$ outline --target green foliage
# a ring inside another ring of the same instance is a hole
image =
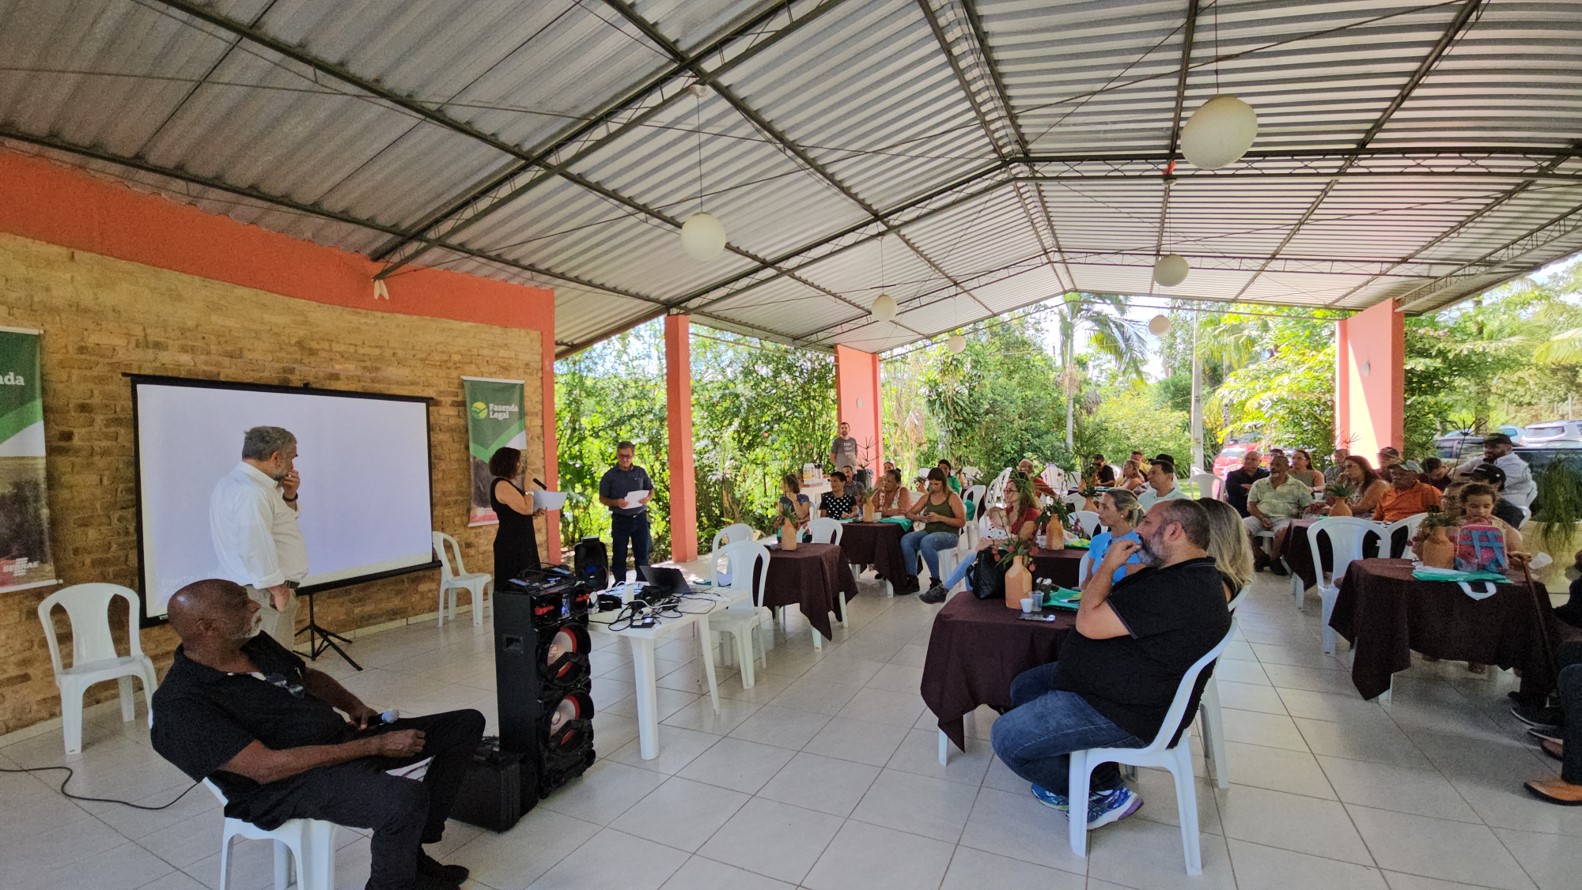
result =
[[[774,524],[781,492],[781,477],[788,472],[799,474],[804,463],[828,464],[829,446],[837,428],[833,356],[712,330],[692,336],[693,420],[698,521],[701,538],[738,521],[763,530]],[[859,463],[876,470],[877,442],[858,441]]]
[[[1576,523],[1582,520],[1582,475],[1566,460],[1554,460],[1549,463],[1537,481],[1537,489],[1541,493],[1538,510],[1531,519],[1545,524],[1541,539],[1545,549],[1555,556],[1560,557],[1574,535]]]
[[[1209,407],[1223,410],[1231,426],[1259,426],[1270,441],[1288,447],[1304,447],[1326,452],[1334,437],[1335,328],[1329,319],[1339,317],[1337,313],[1318,312],[1319,318],[1223,315],[1200,330],[1200,345],[1230,361],[1245,362],[1231,371],[1209,401]],[[1246,348],[1251,336],[1262,344],[1256,351]]]
[[[667,434],[662,322],[654,322],[617,336],[556,363],[556,402],[559,485],[569,496],[561,515],[561,545],[569,550],[582,536],[598,536],[608,541],[610,533],[609,511],[597,501],[598,484],[605,471],[615,464],[616,443],[624,439],[634,442],[637,463],[647,470],[656,487],[649,507],[654,559],[668,558],[670,550],[669,511],[670,484],[667,451]]]
[[[1119,464],[1134,448],[1141,449],[1148,455],[1164,452],[1178,456],[1178,473],[1189,473],[1188,457],[1191,453],[1189,411],[1171,408],[1159,386],[1132,379],[1114,379],[1096,391],[1093,409],[1084,416],[1079,427],[1078,443],[1081,454],[1103,453]]]

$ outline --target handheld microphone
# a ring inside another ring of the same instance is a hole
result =
[[[391,724],[400,718],[400,713],[398,709],[391,708],[386,710],[379,715],[382,722],[386,724]]]
[[[532,482],[538,486],[539,488],[547,491],[547,485],[536,477],[532,479]]]

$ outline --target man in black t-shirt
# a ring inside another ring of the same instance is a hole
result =
[[[1106,463],[1106,459],[1103,454],[1093,454],[1091,458],[1092,463],[1086,477],[1086,481],[1091,481],[1094,486],[1113,486],[1116,480],[1116,474],[1114,468]]]
[[[610,509],[612,543],[612,572],[617,585],[627,580],[626,559],[629,544],[639,578],[643,566],[648,565],[651,542],[650,518],[647,509],[654,492],[654,485],[646,469],[634,463],[635,443],[623,440],[617,444],[617,463],[602,475],[599,485],[599,502]],[[643,493],[635,500],[627,500],[634,491]]]
[[[1263,467],[1259,453],[1253,449],[1244,454],[1240,467],[1227,473],[1224,488],[1226,501],[1244,518],[1250,516],[1247,502],[1252,484],[1258,480],[1270,476],[1269,470]]]
[[[372,830],[369,890],[440,890],[457,887],[469,874],[463,866],[441,864],[423,852],[420,845],[439,842],[467,764],[481,740],[485,720],[476,709],[383,722],[380,715],[330,677],[311,668],[267,635],[259,635],[259,606],[235,583],[217,579],[197,582],[176,592],[169,604],[170,623],[182,640],[167,676],[153,696],[152,744],[157,752],[193,779],[209,779],[226,796],[225,814],[270,830],[293,818],[308,818]],[[385,771],[412,764],[433,757],[422,781],[393,776]]]
[[[998,719],[991,730],[995,753],[1016,774],[1032,782],[1033,795],[1048,806],[1067,811],[1069,752],[1101,747],[1144,747],[1156,737],[1187,669],[1223,639],[1231,627],[1224,582],[1208,552],[1209,518],[1203,506],[1189,500],[1163,500],[1146,513],[1136,530],[1142,544],[1120,539],[1113,542],[1083,592],[1074,632],[1065,637],[1058,662],[1025,671],[1011,686],[1013,709]],[[1114,764],[1101,764],[1093,770],[1086,816],[1091,829],[1131,816],[1142,804],[1141,798],[1124,785]],[[1146,566],[1111,588],[1113,575],[1135,552]],[[1200,675],[1187,714],[1188,723],[1212,666]],[[1178,737],[1186,726],[1173,728]]]

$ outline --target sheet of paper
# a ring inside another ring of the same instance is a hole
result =
[[[636,490],[629,493],[625,499],[625,504],[627,508],[633,508],[640,506],[640,502],[651,493],[649,490]]]

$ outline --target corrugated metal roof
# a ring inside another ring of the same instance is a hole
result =
[[[338,2],[334,0],[0,0],[0,139],[262,227],[401,264],[410,261],[558,288],[557,342],[570,349],[666,310],[814,346],[898,347],[1068,290],[1354,308],[1399,298],[1408,311],[1428,311],[1576,251],[1582,230],[1582,2],[1220,0],[1189,5],[1173,0],[610,0]],[[1259,111],[1260,136],[1246,159],[1216,172],[1177,162],[1177,122],[1218,92],[1239,94]],[[726,224],[731,251],[705,264],[682,253],[674,227],[699,205],[699,141],[703,205]],[[1181,252],[1194,269],[1179,288],[1155,287],[1149,273],[1159,251]],[[863,313],[882,289],[902,303],[896,323],[876,323]]]

